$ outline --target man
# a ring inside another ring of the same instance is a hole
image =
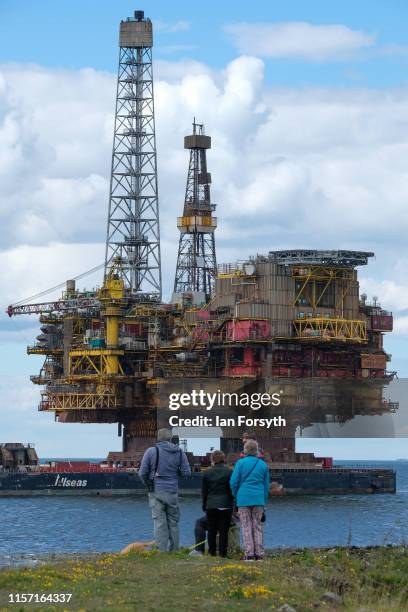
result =
[[[208,520],[205,514],[197,519],[195,523],[194,531],[195,539],[195,546],[189,556],[196,556],[204,554],[205,552],[206,535],[208,530]]]
[[[176,445],[171,442],[172,434],[169,429],[159,429],[157,435],[157,444],[145,451],[138,474],[149,488],[149,505],[151,509],[154,526],[154,535],[158,549],[162,551],[168,551],[177,550],[179,546],[179,533],[178,476],[191,476],[191,470],[185,453]]]
[[[243,448],[248,440],[252,440],[257,441],[257,437],[255,433],[250,433],[244,432],[242,435],[242,440]],[[263,449],[259,447],[258,456],[260,458],[264,459],[265,455]],[[240,456],[242,459],[245,455],[243,449],[240,454]]]
[[[205,552],[206,535],[208,531],[208,520],[206,514],[196,520],[194,529],[195,541],[195,545],[193,549],[189,554],[189,556],[202,556]],[[235,512],[232,516],[231,522],[228,533],[228,553],[231,557],[238,552],[240,552],[240,528],[238,515]]]

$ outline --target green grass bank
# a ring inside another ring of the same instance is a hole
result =
[[[237,560],[221,560],[207,557],[191,558],[183,551],[172,554],[164,554],[153,551],[132,552],[125,556],[110,554],[48,562],[29,569],[5,569],[0,572],[0,610],[72,610],[125,611],[132,610],[176,612],[210,610],[281,610],[287,612],[313,610],[354,610],[362,612],[381,611],[408,611],[408,549],[402,546],[365,549],[314,549],[270,552],[264,563],[247,563]],[[9,603],[9,593],[35,593],[47,595],[51,593],[73,593],[69,604],[38,603]]]

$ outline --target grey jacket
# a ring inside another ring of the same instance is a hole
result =
[[[156,444],[159,451],[159,462],[155,473],[156,455],[155,447],[148,448],[144,454],[138,474],[141,479],[145,482],[149,478],[154,480],[154,491],[178,492],[178,476],[191,476],[191,470],[185,453],[176,445],[170,442],[164,441]]]

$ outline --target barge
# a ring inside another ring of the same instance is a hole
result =
[[[0,458],[8,455],[9,463],[0,467],[0,497],[60,495],[82,496],[147,495],[147,490],[134,467],[114,467],[96,463],[73,461],[56,462],[46,465],[40,465],[33,447],[20,444],[5,444],[0,447]],[[327,467],[321,466],[296,467],[288,465],[277,465],[270,468],[271,484],[271,494],[276,496],[289,495],[318,495],[396,493],[396,474],[392,469]],[[199,471],[194,471],[190,478],[180,478],[179,489],[182,496],[200,496],[203,469]]]
[[[0,472],[0,497],[55,495],[83,496],[146,495],[147,491],[136,471],[119,471],[108,472],[103,470],[84,472]],[[302,468],[270,469],[271,480],[274,484],[275,495],[316,495],[396,493],[396,482],[395,471],[388,469],[350,468],[335,467],[330,469],[306,469]],[[180,478],[180,495],[200,496],[202,473],[195,473],[189,478]]]

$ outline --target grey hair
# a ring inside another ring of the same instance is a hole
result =
[[[246,455],[250,455],[257,456],[258,452],[258,444],[256,440],[250,439],[245,443],[244,448],[244,454]]]
[[[158,430],[157,435],[157,439],[159,442],[162,441],[170,441],[172,437],[172,433],[171,430],[164,428],[162,428]]]

